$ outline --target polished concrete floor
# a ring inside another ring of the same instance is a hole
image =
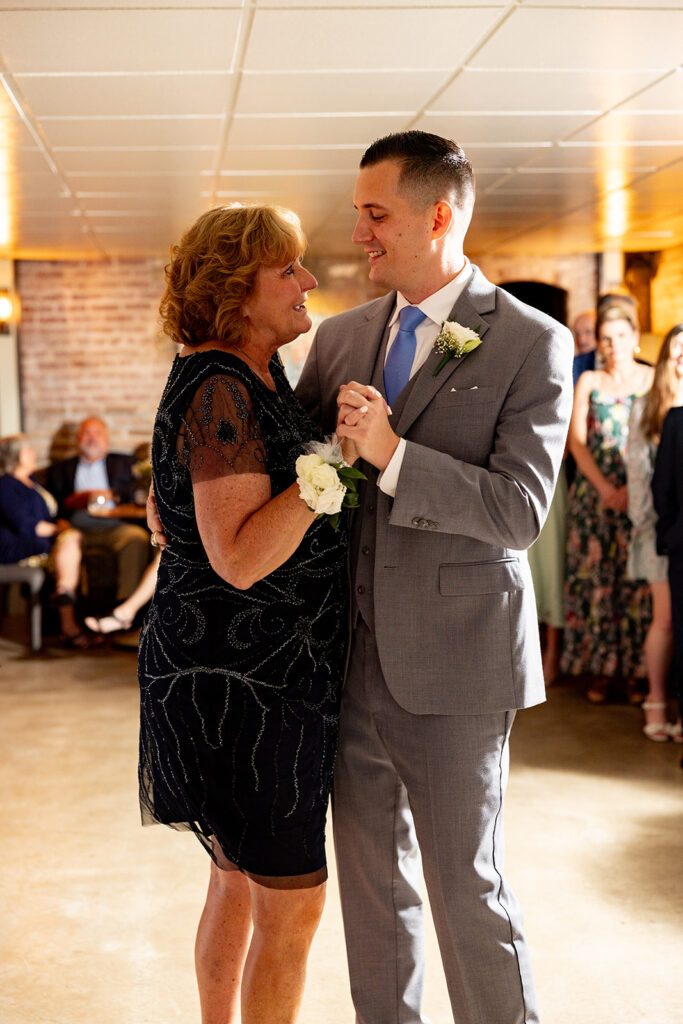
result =
[[[194,838],[159,827],[140,829],[136,795],[137,699],[134,652],[110,647],[85,654],[64,653],[56,645],[35,658],[11,639],[0,639],[0,894],[0,1022],[10,1024],[199,1024],[192,964],[193,940],[208,871],[207,857]],[[551,688],[547,705],[520,714],[513,732],[511,776],[506,817],[508,875],[524,907],[544,1024],[682,1024],[683,1004],[680,993],[683,911],[683,776],[680,745],[647,742],[640,733],[640,712],[626,706],[590,707],[573,685]],[[348,990],[339,909],[333,867],[326,910],[312,953],[301,1024],[353,1024]],[[434,939],[430,937],[426,1010],[433,1024],[452,1022]]]

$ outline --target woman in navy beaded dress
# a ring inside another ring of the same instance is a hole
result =
[[[256,206],[213,209],[201,217],[174,249],[161,308],[164,331],[182,346],[174,361],[155,421],[152,454],[154,495],[165,538],[155,594],[141,636],[139,666],[141,693],[140,790],[143,820],[193,831],[212,857],[208,896],[197,934],[196,965],[203,1021],[235,1022],[240,996],[242,1021],[295,1021],[303,989],[306,959],[322,910],[326,876],[324,829],[337,737],[338,712],[346,645],[346,525],[343,514],[337,532],[325,516],[317,519],[300,497],[294,464],[308,441],[323,439],[292,393],[276,352],[311,326],[304,301],[316,282],[300,263],[305,243],[298,220],[287,210]]]

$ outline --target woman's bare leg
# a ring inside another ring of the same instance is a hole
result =
[[[557,677],[559,668],[560,656],[560,639],[562,630],[559,628],[546,623],[545,632],[545,641],[542,664],[543,668],[544,681],[547,686],[551,685]]]
[[[238,870],[222,871],[212,862],[207,898],[198,928],[195,947],[195,963],[200,999],[202,1024],[237,1024],[240,989],[242,982],[242,974],[251,932],[251,906],[249,884],[245,876]]]
[[[74,595],[79,587],[81,563],[81,534],[76,530],[70,529],[59,535],[53,549],[53,557],[55,569],[57,594],[66,593]]]
[[[67,594],[74,598],[80,582],[81,558],[81,535],[78,531],[69,529],[58,536],[53,549],[53,557],[56,581],[56,595]],[[58,605],[61,633],[69,639],[78,636],[81,631],[75,617],[74,607],[73,603]]]
[[[645,656],[649,685],[649,691],[645,703],[651,706],[644,710],[646,724],[667,722],[666,704],[667,694],[666,686],[672,651],[672,630],[671,601],[668,581],[651,584],[652,604],[652,620],[644,645]]]
[[[123,602],[113,610],[122,621],[132,621],[139,610],[153,598],[160,559],[160,553],[155,558],[147,567],[133,593]]]
[[[242,1024],[295,1024],[303,995],[309,950],[320,920],[325,898],[325,882],[312,888],[289,890],[270,889],[249,880],[254,930],[244,971],[242,990]]]
[[[140,609],[152,599],[155,589],[160,558],[158,553],[154,560],[146,568],[137,586],[128,598],[114,608],[113,612],[100,618],[94,617],[86,617],[85,624],[91,631],[105,634],[119,631],[126,626],[131,626],[136,615]]]

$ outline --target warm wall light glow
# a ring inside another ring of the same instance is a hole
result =
[[[621,238],[627,231],[630,202],[630,195],[625,185],[626,177],[625,170],[621,167],[609,167],[604,172],[604,184],[605,192],[603,214],[603,234],[609,238]]]
[[[9,150],[0,148],[0,248],[5,248],[9,246],[11,239],[11,216]]]
[[[0,323],[6,323],[12,318],[12,303],[8,295],[0,292]]]

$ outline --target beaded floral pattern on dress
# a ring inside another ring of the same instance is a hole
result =
[[[322,438],[294,396],[277,358],[270,364],[277,391],[272,393],[240,358],[215,350],[175,359],[159,408],[153,439],[154,489],[168,544],[162,556],[155,595],[141,635],[139,669],[141,692],[140,791],[143,822],[159,821],[179,829],[191,829],[219,863],[223,858],[259,875],[302,875],[324,866],[324,823],[337,739],[339,702],[347,634],[346,521],[338,534],[323,520],[312,524],[296,552],[283,565],[245,591],[234,588],[212,570],[200,538],[195,518],[192,484],[230,473],[268,473],[273,497],[295,482],[294,464],[304,442]]]

